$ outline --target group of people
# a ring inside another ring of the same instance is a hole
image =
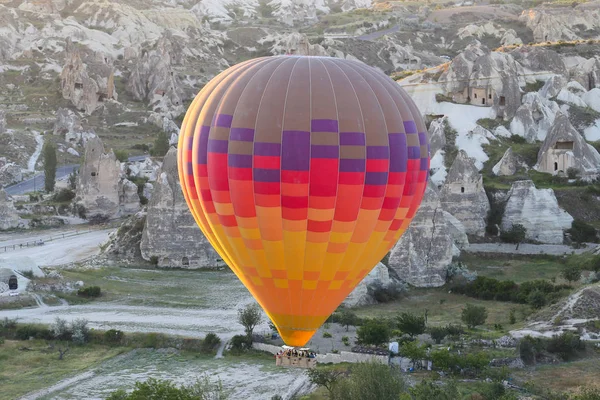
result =
[[[284,349],[280,351],[279,351],[276,356],[280,357],[281,356],[294,357],[315,358],[316,358],[316,353],[304,350],[288,349]]]

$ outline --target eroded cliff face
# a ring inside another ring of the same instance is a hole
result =
[[[165,267],[200,268],[222,266],[224,263],[205,237],[197,225],[184,199],[180,185],[177,167],[177,152],[176,148],[171,148],[165,157],[153,190],[152,197],[148,205],[146,221],[140,246],[142,256],[145,260],[156,262],[158,266]]]
[[[5,191],[0,189],[0,230],[6,230],[24,226],[24,221],[21,220],[19,216],[11,198],[7,195]]]
[[[513,224],[522,224],[527,230],[527,237],[528,239],[551,244],[563,244],[563,231],[570,228],[573,218],[565,211],[560,208],[554,193],[553,189],[537,189],[532,181],[515,181],[507,195],[508,199],[506,204],[501,226],[501,230],[510,230]]]

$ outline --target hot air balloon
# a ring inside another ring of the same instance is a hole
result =
[[[423,197],[429,172],[429,145],[425,125],[415,104],[394,81],[377,70],[359,62],[329,57],[275,56],[249,60],[229,68],[210,81],[192,102],[183,121],[178,146],[178,164],[183,193],[194,217],[205,236],[266,312],[287,345],[304,346],[323,323],[355,287],[391,249],[409,225]]]

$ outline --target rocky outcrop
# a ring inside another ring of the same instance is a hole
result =
[[[108,57],[105,57],[101,54],[94,54],[94,56],[86,58],[86,64],[82,60],[82,55],[76,46],[72,43],[70,39],[67,39],[65,64],[60,75],[62,93],[64,98],[70,100],[77,109],[81,110],[90,115],[101,106],[104,101],[110,99],[117,99],[117,95],[114,84],[114,74],[113,67],[108,64]]]
[[[459,220],[464,226],[467,234],[482,236],[485,234],[486,219],[490,206],[483,185],[483,179],[476,166],[473,159],[469,157],[465,151],[461,150],[458,154],[447,175],[446,181],[441,190],[440,195],[441,207]]]
[[[23,180],[21,167],[16,164],[11,162],[7,162],[7,159],[3,157],[0,157],[0,188],[5,187]]]
[[[598,88],[594,88],[589,91],[585,93],[582,95],[582,99],[586,104],[589,107],[598,112],[600,112],[600,89]]]
[[[510,125],[510,131],[515,135],[521,136],[531,143],[540,140],[546,139],[547,135],[553,124],[556,114],[560,112],[560,108],[556,102],[547,99],[541,93],[535,92],[531,92],[523,96],[523,103],[518,109]],[[552,90],[548,87],[548,91]]]
[[[555,319],[564,320],[583,320],[596,319],[600,320],[600,284],[596,284],[584,288],[571,295],[564,301],[557,305],[560,307],[559,312],[555,315]]]
[[[12,229],[20,227],[24,227],[24,221],[21,220],[11,198],[7,195],[5,191],[0,189],[0,230],[5,230]]]
[[[173,45],[169,37],[162,37],[158,42],[155,50],[144,51],[141,56],[133,62],[131,74],[127,82],[126,90],[130,93],[138,100],[148,102],[152,107],[155,112],[166,115],[170,118],[174,118],[184,112],[183,100],[184,94],[182,90],[176,74],[172,67],[172,59]]]
[[[109,219],[118,217],[120,214],[119,206],[120,202],[120,175],[121,171],[119,162],[116,158],[112,150],[107,153],[102,142],[99,137],[94,137],[86,142],[85,149],[84,162],[80,167],[76,192],[76,203],[85,209],[86,218],[91,219]]]
[[[566,76],[568,72],[563,57],[555,51],[538,47],[531,47],[521,47],[511,52],[511,56],[521,65],[528,70],[532,71],[541,72],[545,71]]]
[[[470,24],[460,29],[457,34],[460,39],[464,39],[468,37],[475,37],[479,39],[485,36],[492,36],[500,39],[502,45],[519,45],[523,44],[522,40],[518,38],[516,33],[513,28],[507,30],[501,27],[496,26],[493,22],[488,22],[481,25]]]
[[[571,78],[579,83],[587,90],[595,88],[600,88],[600,59],[599,55],[589,59],[581,62],[580,64],[571,69]]]
[[[539,92],[540,96],[544,98],[551,98],[556,97],[563,88],[567,85],[567,81],[565,77],[561,75],[554,75],[547,80],[542,88]]]
[[[433,120],[431,123],[428,131],[430,140],[430,153],[432,157],[436,154],[436,152],[442,149],[446,144],[445,130],[445,126],[448,122],[448,118],[446,116]]]
[[[377,303],[371,294],[369,289],[373,287],[386,287],[392,284],[387,266],[380,262],[373,269],[354,289],[343,302],[343,305],[349,307],[358,307]]]
[[[579,83],[575,81],[572,81],[567,84],[567,86],[560,90],[556,98],[560,101],[581,107],[586,107],[586,104],[581,97],[587,90]]]
[[[510,176],[515,174],[521,163],[519,161],[517,157],[512,150],[512,148],[508,148],[499,162],[494,166],[492,170],[495,175],[500,176]]]
[[[538,171],[555,174],[560,173],[567,173],[569,168],[573,168],[579,171],[580,174],[585,175],[596,174],[600,167],[600,155],[596,149],[585,141],[581,134],[572,126],[567,116],[562,113],[558,113],[550,130],[542,145],[538,154],[538,161],[535,167]]]
[[[420,287],[436,287],[441,286],[445,283],[447,266],[451,263],[453,255],[453,238],[451,234],[452,230],[441,206],[439,195],[433,184],[429,182],[421,205],[409,227],[391,251],[389,258],[389,267],[403,280],[412,285]]]
[[[197,225],[186,203],[180,186],[177,165],[177,152],[176,148],[171,148],[165,157],[148,206],[147,217],[140,246],[142,257],[148,261],[155,260],[160,267],[174,267],[193,268],[212,267],[223,265],[221,258],[212,247]]]
[[[113,257],[122,263],[137,262],[141,261],[141,256],[140,245],[143,231],[146,221],[146,212],[139,212],[126,219],[117,230],[113,231],[109,236],[109,240],[104,248],[103,253],[109,257]]]
[[[159,160],[156,160],[148,157],[143,160],[135,162],[131,162],[127,164],[127,175],[130,177],[134,177],[147,178],[151,183],[157,180],[158,172],[162,164]]]
[[[0,110],[0,134],[5,133],[6,131],[6,123],[5,112],[2,110]]]
[[[127,179],[123,178],[119,182],[119,214],[120,216],[136,214],[140,209],[140,198],[138,194],[138,189],[137,185]]]
[[[592,8],[582,5],[574,8],[566,9],[563,7],[549,8],[540,8],[525,10],[520,17],[520,21],[525,23],[527,27],[533,31],[534,39],[538,42],[566,40],[576,40],[587,36],[588,32],[600,28],[600,11],[595,7]]]
[[[508,198],[502,220],[501,229],[505,231],[511,229],[512,225],[517,224],[523,225],[527,231],[527,239],[534,240],[542,243],[555,244],[563,244],[563,232],[571,227],[573,219],[568,213],[560,208],[556,198],[552,189],[537,189],[532,181],[516,181],[513,184],[507,196]]]

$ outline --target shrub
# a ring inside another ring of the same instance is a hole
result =
[[[516,314],[515,309],[511,309],[509,313],[509,323],[512,325],[516,323]]]
[[[513,224],[508,231],[501,231],[500,236],[501,240],[507,243],[511,243],[517,245],[516,249],[518,249],[519,245],[525,240],[527,232],[526,228],[520,224]]]
[[[361,344],[379,346],[389,341],[390,329],[386,321],[374,319],[368,319],[363,325],[358,328],[357,333],[357,338],[359,343]]]
[[[398,400],[399,393],[404,393],[407,387],[400,369],[377,363],[362,363],[352,365],[350,369],[350,376],[345,379],[341,379],[334,387],[333,399],[339,400]]]
[[[77,319],[72,321],[70,331],[71,331],[72,341],[76,344],[84,344],[88,341],[89,335],[89,328],[87,327],[88,321],[85,319]]]
[[[400,330],[405,333],[413,337],[420,334],[424,333],[425,329],[425,320],[424,316],[419,316],[409,313],[404,312],[397,317],[397,325]]]
[[[529,294],[527,298],[527,303],[536,309],[539,309],[546,305],[546,297],[542,291],[536,289]]]
[[[28,340],[31,338],[37,339],[52,340],[53,336],[52,332],[48,329],[44,327],[41,327],[33,325],[25,325],[17,328],[15,334],[15,338],[19,340]]]
[[[346,346],[350,346],[350,341],[348,336],[343,336],[341,339],[343,344]]]
[[[572,282],[579,281],[581,278],[581,270],[579,266],[573,265],[568,265],[563,267],[561,274],[567,281]]]
[[[346,327],[346,331],[348,331],[349,327],[350,326],[354,326],[358,325],[359,321],[359,319],[357,315],[353,312],[347,309],[342,309],[342,310],[339,316],[339,322],[341,325]]]
[[[66,320],[56,317],[54,324],[51,325],[51,331],[54,338],[58,340],[70,340],[71,338],[72,332],[69,328]]]
[[[328,391],[330,399],[334,397],[334,387],[338,381],[341,377],[343,373],[342,371],[333,369],[326,369],[316,368],[314,369],[310,369],[306,371],[310,382],[318,386],[323,387]]]
[[[393,285],[395,284],[385,286],[378,283],[368,287],[368,292],[377,302],[382,303],[387,303],[399,299],[401,295],[403,287],[399,285]]]
[[[115,156],[119,162],[126,162],[128,159],[129,155],[127,151],[123,149],[118,149],[114,151]]]
[[[35,278],[35,276],[33,270],[30,270],[26,271],[21,271],[20,273],[25,277],[31,280]]]
[[[244,308],[238,310],[238,321],[244,328],[247,336],[250,338],[252,337],[253,331],[256,326],[261,323],[262,319],[262,314],[260,306],[254,303],[248,305]]]
[[[104,333],[104,342],[110,345],[120,345],[124,337],[124,333],[120,330],[110,329]]]
[[[477,326],[484,324],[488,316],[486,308],[482,306],[476,306],[472,304],[467,304],[465,308],[463,308],[461,316],[462,321],[471,329]]]
[[[400,354],[405,357],[410,359],[413,364],[413,369],[417,362],[425,359],[427,346],[425,345],[419,345],[418,341],[414,341],[404,342],[400,348]]]
[[[322,338],[332,338],[332,337],[331,333],[327,332],[324,332],[322,336],[324,337]]]
[[[77,293],[77,295],[81,297],[92,298],[96,298],[101,296],[101,288],[97,286],[92,286],[84,288],[80,288]]]
[[[447,330],[443,327],[431,327],[429,330],[432,340],[434,340],[436,344],[440,344],[441,342],[448,334]]]
[[[244,351],[248,350],[252,348],[252,340],[246,335],[236,335],[231,338],[230,343],[231,347],[231,351],[235,353],[240,353]]]
[[[176,387],[174,383],[164,380],[159,380],[151,378],[144,382],[136,382],[133,392],[129,393],[122,389],[117,390],[110,395],[106,400],[130,400],[171,399],[184,400],[205,399],[226,400],[227,396],[224,392],[222,385],[220,381],[213,383],[205,376],[192,385]]]
[[[221,339],[216,334],[211,332],[206,335],[202,343],[201,351],[205,353],[212,353],[221,343]]]
[[[580,172],[577,168],[571,167],[569,167],[566,172],[567,172],[567,177],[570,179],[576,179],[579,177],[580,173]]]
[[[548,352],[559,355],[564,361],[568,361],[577,356],[579,352],[585,350],[585,343],[581,341],[580,336],[568,331],[566,331],[559,335],[556,335],[549,339],[546,347]]]
[[[429,381],[423,381],[409,390],[413,400],[453,400],[461,398],[456,384],[454,381],[450,381],[444,385],[439,385]]]
[[[149,260],[152,265],[157,266],[159,262],[159,260],[157,256],[151,256]]]
[[[447,331],[448,336],[457,337],[464,333],[464,330],[462,326],[457,324],[458,325],[453,324],[449,324],[445,327],[446,333]]]
[[[569,233],[572,240],[577,243],[592,242],[597,242],[597,236],[596,229],[592,226],[579,219],[575,219],[572,223],[572,227],[566,231]]]
[[[53,194],[52,199],[52,200],[56,202],[65,203],[69,202],[73,199],[75,198],[75,192],[70,189],[64,188]]]

